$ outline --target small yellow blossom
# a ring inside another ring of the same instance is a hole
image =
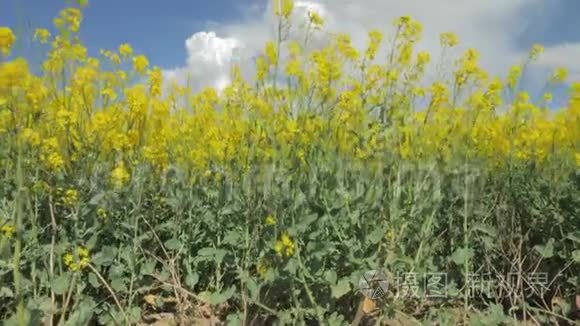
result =
[[[46,29],[36,29],[34,33],[34,39],[37,40],[42,44],[44,44],[48,42],[51,36],[50,32]]]
[[[262,258],[261,258],[256,265],[256,270],[259,276],[263,279],[265,278],[270,267],[269,268],[269,263],[266,259]]]
[[[67,189],[64,193],[62,199],[64,205],[68,207],[74,207],[77,203],[79,199],[78,192],[77,190],[73,189]]]
[[[459,37],[454,33],[449,32],[445,33],[440,34],[440,42],[443,47],[454,47],[458,45],[459,43]]]
[[[560,83],[565,82],[568,76],[568,72],[566,68],[560,67],[555,70],[552,76],[552,82],[556,83]]]
[[[15,228],[13,225],[9,224],[4,224],[0,229],[0,231],[4,236],[8,238],[12,238],[14,233],[15,233]]]
[[[293,0],[273,0],[273,7],[274,13],[276,16],[280,16],[288,19],[292,12],[294,7],[294,3]]]
[[[126,43],[120,45],[118,50],[120,55],[124,58],[127,58],[133,55],[133,50],[130,44]]]
[[[149,62],[147,58],[143,55],[139,55],[135,57],[134,57],[132,63],[133,61],[133,67],[136,72],[140,73],[144,73],[149,65]]]
[[[130,175],[125,166],[124,162],[122,161],[121,160],[113,170],[111,174],[111,181],[113,184],[115,188],[120,188],[124,186],[128,181],[130,179]]]
[[[275,251],[278,255],[290,257],[290,256],[294,255],[295,251],[295,245],[291,238],[287,233],[283,233],[280,238],[280,240],[276,241],[274,249],[275,249]]]
[[[313,27],[317,28],[317,29],[322,27],[324,24],[324,20],[320,14],[318,12],[314,11],[309,11],[308,14],[309,20]]]
[[[276,65],[278,61],[278,53],[276,47],[274,43],[270,41],[266,43],[265,50],[265,54],[268,60],[271,65]]]
[[[276,225],[277,222],[274,216],[272,215],[270,215],[266,217],[265,221],[266,225],[270,225],[271,226]]]
[[[514,65],[516,66],[512,66],[509,72],[507,79],[507,85],[513,90],[516,86],[519,81],[520,78],[522,73],[522,67],[519,65]]]
[[[10,28],[2,26],[0,26],[0,53],[6,56],[10,54],[11,49],[13,45],[16,40],[16,38],[14,34]]]
[[[539,44],[534,44],[531,49],[529,55],[530,60],[537,60],[539,57],[544,51],[544,47]]]
[[[100,206],[97,210],[97,217],[103,221],[106,221],[108,217],[108,213],[106,209],[101,207]]]
[[[375,29],[370,31],[368,35],[369,41],[369,42],[365,55],[365,57],[369,59],[370,60],[374,60],[375,57],[378,51],[378,50],[383,38],[383,36],[380,30]]]
[[[89,250],[83,247],[76,247],[76,256],[71,252],[66,253],[63,257],[63,262],[71,271],[76,272],[81,270],[85,268],[90,262],[90,257]]]

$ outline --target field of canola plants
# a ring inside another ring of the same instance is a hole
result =
[[[432,60],[429,53],[414,51],[423,31],[420,23],[407,16],[395,20],[393,37],[371,30],[365,49],[354,48],[348,35],[338,34],[323,48],[309,49],[304,42],[279,38],[266,44],[250,81],[232,66],[232,83],[221,92],[209,87],[193,94],[187,87],[164,81],[162,71],[126,44],[91,58],[78,37],[86,0],[60,11],[51,29],[37,29],[32,40],[47,53],[38,74],[13,52],[18,36],[8,27],[0,27],[0,315],[7,325],[184,325],[207,324],[250,325],[433,325],[575,324],[580,270],[580,83],[567,80],[565,68],[555,70],[538,102],[519,86],[522,74],[543,52],[538,44],[502,78],[492,77],[479,67],[477,50],[441,58],[439,80],[429,80],[425,75]],[[381,270],[389,287],[372,300],[358,286],[366,271]],[[292,0],[282,0],[275,7],[281,36],[291,27]],[[550,110],[551,88],[569,86],[567,106]],[[460,43],[455,33],[442,33],[440,39],[445,54]],[[323,18],[310,11],[307,34],[323,28]]]

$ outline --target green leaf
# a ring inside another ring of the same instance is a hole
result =
[[[87,297],[82,300],[78,306],[71,314],[68,318],[65,325],[75,326],[73,325],[85,325],[89,324],[92,318],[94,313],[94,309],[96,305],[90,297]]]
[[[54,279],[51,284],[51,287],[55,294],[60,295],[61,295],[65,294],[68,288],[70,279],[68,274],[61,274]]]
[[[169,250],[178,250],[180,249],[182,244],[181,243],[177,238],[172,238],[164,243],[164,246]]]
[[[101,202],[105,195],[105,193],[103,192],[100,193],[94,196],[89,200],[89,204],[92,205],[97,205]]]
[[[458,265],[463,265],[468,261],[472,259],[474,255],[473,250],[470,248],[459,248],[455,250],[456,251],[452,254],[451,258],[454,263]]]
[[[92,272],[91,271],[88,275],[88,280],[91,285],[95,288],[100,288],[102,285],[100,281],[98,279],[96,275]]]
[[[580,263],[580,250],[576,250],[572,252],[572,256],[573,260],[577,263]]]
[[[382,240],[385,235],[385,233],[382,228],[378,227],[380,228],[375,228],[375,230],[371,232],[368,236],[368,240],[369,240],[371,244],[377,244]]]
[[[241,317],[240,313],[232,313],[227,316],[227,325],[230,326],[238,326],[243,325],[242,320],[242,315]]]
[[[479,231],[491,237],[495,237],[497,234],[495,227],[485,224],[477,223],[472,227],[472,231]]]
[[[199,279],[199,274],[198,274],[195,272],[192,273],[187,275],[185,279],[185,281],[186,285],[190,288],[194,288],[197,283],[198,283]]]
[[[156,262],[154,261],[148,261],[144,263],[141,268],[141,275],[148,275],[152,274],[155,270]]]
[[[205,247],[207,248],[203,248],[198,251],[198,255],[201,256],[213,256],[215,252],[216,249],[209,247]]]
[[[128,316],[131,321],[135,323],[137,323],[141,318],[142,311],[140,307],[136,306],[133,306],[128,312]]]
[[[257,300],[259,296],[260,290],[260,288],[254,278],[250,277],[247,279],[247,283],[246,285],[248,289],[250,296],[251,299],[253,300]]]
[[[351,291],[351,284],[349,278],[341,278],[343,279],[339,280],[337,284],[333,286],[331,286],[331,294],[333,298],[337,298],[337,299],[341,297],[347,293]]]
[[[553,257],[554,254],[553,239],[550,239],[546,245],[538,245],[534,246],[534,249],[544,258],[549,258]]]
[[[576,231],[572,233],[570,233],[566,236],[566,240],[567,239],[571,240],[576,243],[580,243],[580,232]]]
[[[116,257],[117,253],[117,248],[116,248],[112,246],[104,246],[101,251],[95,254],[91,259],[91,260],[94,265],[101,266],[107,266],[111,265],[114,261]]]
[[[337,280],[337,273],[333,270],[329,270],[325,272],[325,278],[329,283],[333,285],[336,284]]]
[[[235,287],[231,287],[225,291],[221,292],[216,292],[212,293],[208,291],[200,292],[199,296],[202,300],[207,302],[212,305],[216,305],[221,304],[225,302],[231,298],[235,292]]]
[[[234,230],[229,230],[223,240],[223,244],[237,245],[241,238],[241,234],[240,231]]]
[[[204,257],[208,258],[212,258],[215,262],[220,263],[223,259],[227,253],[227,251],[222,249],[217,249],[211,248],[207,247],[209,248],[203,248],[198,251],[198,255]]]
[[[0,287],[0,298],[12,298],[14,297],[14,293],[13,292],[10,288],[6,287],[2,286],[4,287]]]
[[[96,233],[92,235],[91,238],[87,241],[85,246],[89,251],[95,248],[96,242],[97,244],[98,236],[100,234]]]
[[[327,321],[327,325],[330,326],[337,326],[348,325],[348,323],[345,323],[344,318],[344,316],[339,314],[336,312],[335,312],[330,315]]]
[[[306,216],[305,216],[299,220],[296,226],[296,228],[299,232],[303,232],[306,231],[310,224],[311,224],[318,219],[318,214],[310,214]]]
[[[284,269],[290,273],[291,274],[295,274],[298,268],[298,265],[295,259],[294,258],[290,258],[292,259],[289,259]]]
[[[111,288],[113,288],[116,292],[120,292],[122,293],[127,292],[127,288],[122,278],[119,277],[112,280],[110,284]]]

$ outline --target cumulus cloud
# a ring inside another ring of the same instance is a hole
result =
[[[209,86],[213,86],[220,89],[225,87],[228,82],[228,68],[231,65],[236,49],[241,46],[239,40],[229,37],[218,37],[214,31],[206,32],[197,32],[185,41],[185,46],[187,53],[186,66],[166,71],[166,76],[170,79],[176,80],[179,84],[185,84],[190,83],[194,86],[201,86],[205,84]]]
[[[289,36],[298,37],[301,27],[306,22],[308,10],[312,10],[321,14],[326,21],[324,31],[312,40],[313,44],[324,41],[328,32],[345,32],[350,34],[356,46],[362,47],[366,44],[368,31],[375,28],[380,29],[387,36],[393,34],[392,22],[398,17],[405,15],[413,17],[424,24],[424,37],[418,47],[422,50],[429,50],[436,58],[439,47],[439,33],[451,31],[456,32],[463,42],[457,52],[472,46],[481,52],[481,64],[492,73],[497,74],[505,72],[508,66],[525,58],[527,50],[517,43],[518,38],[532,22],[527,18],[548,9],[546,0],[417,0],[413,1],[391,0],[310,0],[295,2],[295,11],[292,18],[294,32]],[[167,75],[182,81],[189,75],[194,88],[205,86],[213,86],[221,88],[229,82],[229,66],[236,60],[247,73],[253,69],[254,60],[263,48],[265,42],[275,38],[277,33],[277,25],[276,18],[272,16],[272,5],[270,1],[265,0],[259,11],[252,7],[251,14],[240,22],[220,25],[212,31],[196,33],[185,42],[187,54],[184,66],[166,71]],[[559,64],[570,66],[578,65],[580,45],[562,45],[564,46],[547,49],[544,65]]]

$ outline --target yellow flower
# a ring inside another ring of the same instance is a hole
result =
[[[38,146],[41,142],[41,137],[38,132],[30,128],[26,128],[22,130],[22,136],[25,141],[29,144],[33,146]]]
[[[262,258],[263,259],[260,259],[256,266],[256,270],[259,276],[263,279],[265,278],[267,273],[269,269],[269,265],[267,260]]]
[[[11,49],[16,39],[16,38],[11,29],[7,27],[1,26],[0,27],[0,53],[6,56],[10,54]]]
[[[270,41],[271,42],[267,42],[265,48],[265,54],[268,59],[269,63],[272,65],[276,65],[278,61],[278,55],[276,47],[274,43]]]
[[[345,34],[339,34],[336,39],[338,51],[347,59],[351,61],[355,61],[358,59],[359,55],[358,51],[352,46],[352,43],[349,35]]]
[[[160,95],[161,95],[161,89],[163,81],[163,77],[161,69],[157,67],[155,67],[148,73],[149,77],[149,91],[151,95],[151,96],[156,97]]]
[[[379,47],[382,41],[383,37],[382,33],[378,30],[375,29],[370,31],[368,35],[369,41],[369,42],[365,55],[369,60],[374,60],[375,57],[377,53]]]
[[[12,238],[12,237],[15,232],[15,228],[13,225],[9,224],[4,224],[0,229],[0,231],[4,236],[8,238]]]
[[[273,0],[273,5],[274,13],[276,16],[280,16],[286,18],[288,18],[291,14],[293,10],[294,6],[293,0]]]
[[[440,34],[440,42],[443,47],[453,47],[459,44],[459,39],[457,35],[454,33],[449,32],[445,33]]]
[[[36,29],[34,35],[34,39],[38,40],[41,44],[46,44],[51,36],[50,32],[46,29]]]
[[[90,262],[90,255],[88,249],[80,246],[76,248],[76,256],[71,252],[67,252],[63,257],[63,262],[71,271],[76,272],[81,270],[85,268]]]
[[[268,73],[269,69],[269,67],[265,60],[263,56],[259,56],[256,60],[256,79],[259,83],[260,82],[264,81]]]
[[[418,64],[423,65],[424,65],[430,62],[430,53],[425,51],[422,51],[417,54],[417,60]]]
[[[133,67],[136,72],[140,73],[144,73],[149,65],[149,62],[147,58],[143,55],[139,55],[133,58]]]
[[[76,34],[79,30],[82,19],[82,12],[78,8],[70,7],[62,10],[57,18],[54,19],[54,23],[55,27],[60,28],[58,29],[64,28]]]
[[[67,189],[64,193],[63,198],[62,196],[63,204],[68,207],[72,207],[76,205],[79,199],[78,192],[77,190],[73,189]]]
[[[514,65],[516,66],[512,66],[509,72],[507,79],[507,85],[513,90],[516,86],[519,81],[520,77],[522,73],[522,67],[519,65]]]
[[[555,70],[552,76],[552,82],[556,83],[560,83],[564,82],[567,78],[568,76],[568,72],[566,68],[560,67]]]
[[[266,225],[270,225],[271,226],[276,225],[277,222],[274,216],[272,215],[270,215],[266,217],[265,221]]]
[[[287,233],[283,233],[280,238],[280,240],[276,241],[275,246],[274,248],[276,253],[281,256],[285,256],[289,257],[295,254],[295,244]]]
[[[79,6],[79,7],[83,8],[87,6],[88,6],[88,4],[89,0],[78,0],[76,1]]]
[[[544,51],[544,47],[539,44],[534,44],[531,49],[529,55],[530,60],[537,60],[539,57]]]
[[[131,57],[130,56],[133,54],[133,50],[130,44],[125,43],[120,45],[118,50],[121,56],[125,58]]]
[[[105,221],[106,221],[108,217],[108,213],[105,208],[100,207],[97,210],[97,217],[102,220]]]
[[[411,17],[409,16],[400,16],[402,17],[398,17],[395,21],[395,25],[401,27],[408,26],[411,21]]]
[[[120,161],[117,165],[113,170],[111,174],[111,180],[115,188],[120,188],[124,186],[130,178],[130,174],[127,170],[123,161]]]
[[[321,28],[324,24],[324,20],[320,14],[314,11],[308,11],[308,15],[310,23],[316,28]]]
[[[28,64],[26,60],[22,58],[17,58],[17,59],[7,62],[0,64],[0,90],[6,90],[10,89],[14,87],[24,87],[29,78]]]

